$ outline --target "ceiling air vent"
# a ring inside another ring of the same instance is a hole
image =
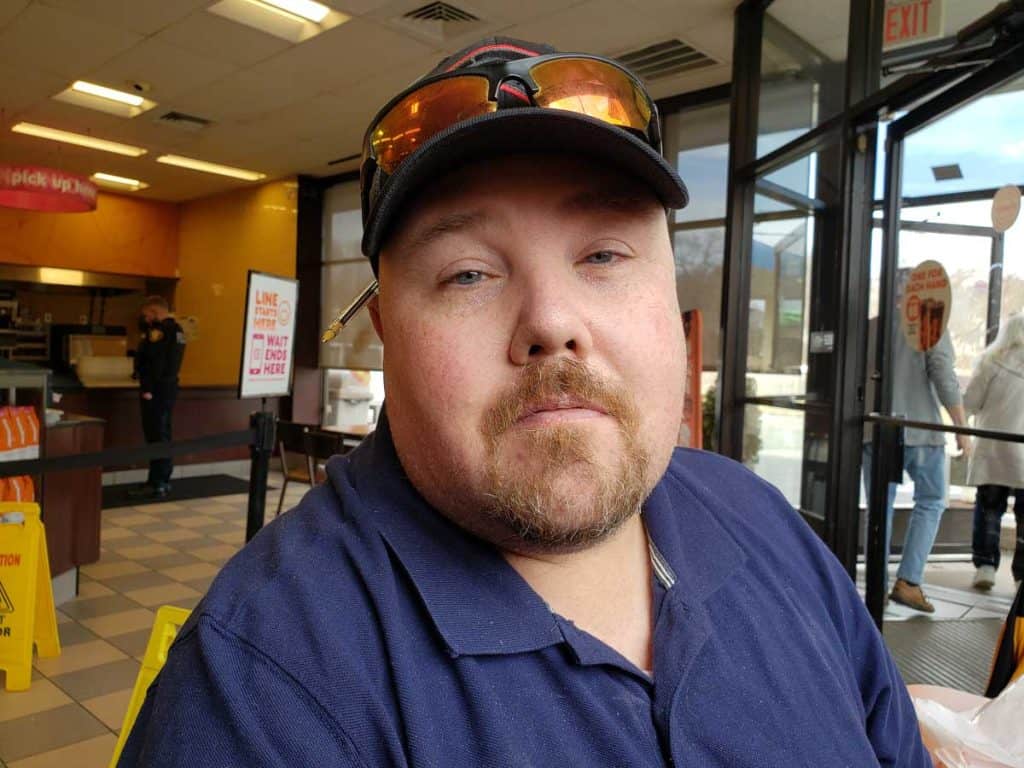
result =
[[[160,125],[169,126],[176,129],[193,133],[199,132],[206,127],[211,124],[210,120],[176,111],[168,111],[157,118],[155,122]]]
[[[468,12],[444,2],[433,2],[403,14],[403,18],[414,21],[442,23],[454,23],[479,21],[478,17]]]
[[[678,39],[672,39],[650,45],[640,49],[622,54],[614,57],[646,80],[653,80],[686,72],[717,64],[714,60]]]
[[[394,22],[405,31],[433,43],[446,44],[449,40],[472,33],[484,25],[480,17],[468,11],[445,2],[431,2],[408,11],[400,16],[394,18]]]

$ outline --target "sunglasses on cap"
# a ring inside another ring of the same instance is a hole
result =
[[[490,63],[442,73],[419,81],[388,103],[374,118],[364,139],[362,165],[364,188],[370,174],[377,168],[390,175],[424,143],[455,124],[509,107],[536,107],[580,114],[632,132],[660,152],[661,140],[656,109],[640,81],[614,61],[595,56],[557,53],[503,62]]]

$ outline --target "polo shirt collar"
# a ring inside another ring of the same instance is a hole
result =
[[[347,508],[345,513],[367,518],[377,529],[410,578],[451,655],[499,655],[534,651],[566,641],[557,617],[494,546],[471,535],[434,510],[414,488],[401,467],[393,443],[386,412],[383,408],[375,431],[353,452],[328,464],[328,472],[336,486],[352,485],[364,507],[356,513]],[[674,598],[695,607],[711,596],[746,560],[741,547],[716,519],[716,498],[685,470],[685,461],[673,460],[674,472],[666,473],[644,505],[644,517],[650,540],[675,579]]]
[[[329,474],[345,473],[347,477],[334,480],[355,487],[370,523],[376,527],[409,576],[452,656],[521,653],[538,650],[563,641],[561,630],[547,605],[493,546],[469,534],[432,508],[411,484],[399,462],[391,436],[387,417],[383,409],[374,433],[342,461],[334,460],[327,466]]]

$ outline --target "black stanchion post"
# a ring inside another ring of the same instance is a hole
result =
[[[273,413],[262,410],[251,414],[250,425],[253,431],[253,441],[250,446],[251,454],[251,461],[246,536],[246,542],[250,541],[262,527],[264,523],[265,505],[269,467],[275,439],[275,417]]]

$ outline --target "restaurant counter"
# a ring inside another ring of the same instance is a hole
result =
[[[41,481],[41,503],[52,577],[56,577],[73,568],[96,562],[100,554],[100,520],[102,501],[102,467],[90,467],[43,474]],[[46,426],[43,441],[43,458],[52,458],[96,452],[103,448],[105,421],[95,417],[66,414],[57,423]]]

